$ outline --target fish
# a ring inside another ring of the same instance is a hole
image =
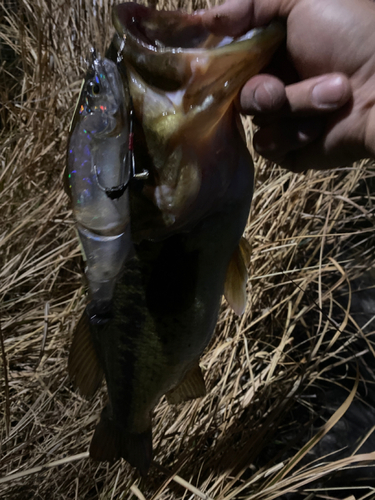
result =
[[[122,269],[124,263],[132,251],[129,197],[128,186],[131,174],[132,162],[132,153],[129,149],[130,125],[129,95],[121,71],[113,61],[103,58],[92,49],[90,55],[90,65],[82,84],[69,132],[67,162],[65,173],[65,189],[70,198],[79,239],[86,264],[86,272],[91,298],[98,310],[105,310],[111,302],[115,282]]]
[[[245,139],[239,115],[234,106],[235,98],[245,81],[265,66],[285,34],[278,24],[253,31],[238,40],[213,36],[203,26],[198,16],[172,11],[158,11],[132,3],[114,6],[113,21],[117,32],[107,53],[126,74],[126,83],[134,108],[134,156],[137,169],[148,172],[148,176],[128,185],[133,256],[124,263],[122,272],[115,282],[110,307],[101,312],[90,302],[76,327],[69,360],[69,373],[83,395],[92,396],[97,388],[98,371],[104,372],[108,394],[108,402],[102,413],[90,445],[90,455],[93,460],[112,461],[123,457],[145,477],[152,461],[152,413],[160,398],[165,395],[170,405],[205,396],[206,388],[199,361],[214,332],[223,293],[236,314],[241,314],[246,306],[246,285],[250,251],[249,245],[242,235],[248,218],[253,190],[254,167]]]

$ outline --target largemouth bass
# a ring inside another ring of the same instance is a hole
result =
[[[249,33],[241,40],[222,39],[212,36],[204,29],[198,16],[158,11],[130,3],[114,7],[114,22],[117,32],[112,45],[113,58],[121,55],[134,105],[135,117],[134,155],[136,161],[150,176],[135,187],[129,184],[131,235],[135,250],[135,257],[124,264],[124,273],[116,280],[111,307],[101,314],[91,302],[77,326],[70,355],[69,372],[83,394],[90,396],[95,391],[102,369],[107,382],[109,401],[103,412],[90,446],[90,457],[99,460],[112,460],[123,457],[143,474],[147,473],[152,457],[151,417],[153,409],[163,395],[173,404],[205,395],[205,383],[198,362],[213,333],[223,292],[237,314],[242,313],[246,303],[245,285],[247,277],[248,249],[241,237],[248,217],[253,188],[253,165],[233,102],[243,83],[267,63],[283,36],[281,28],[275,26]]]
[[[130,229],[130,217],[128,187],[132,159],[129,150],[129,100],[123,80],[116,64],[108,59],[103,59],[92,50],[90,67],[83,82],[71,125],[68,146],[67,167],[65,173],[65,187],[71,199],[79,237],[87,265],[86,272],[91,298],[99,309],[105,309],[111,301],[115,281],[132,249]]]

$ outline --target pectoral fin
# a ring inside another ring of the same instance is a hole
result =
[[[99,387],[102,381],[103,376],[103,372],[101,367],[92,341],[89,323],[89,318],[85,310],[75,328],[72,345],[70,351],[68,363],[68,370],[69,376],[75,387],[79,389],[81,395],[85,397],[91,397]]]
[[[166,397],[169,404],[178,404],[185,401],[202,397],[206,396],[206,389],[204,380],[203,375],[201,369],[197,363],[190,371],[188,371],[181,383],[176,387],[167,393]]]
[[[246,291],[246,285],[248,277],[247,268],[249,264],[251,255],[251,249],[250,245],[246,239],[242,237],[238,246],[235,250],[230,261],[227,271],[225,284],[224,287],[224,295],[229,304],[237,315],[242,315],[245,309],[247,300]]]
[[[245,237],[241,237],[241,239],[239,245],[240,250],[246,266],[247,267],[250,265],[252,250],[251,244],[249,242]]]

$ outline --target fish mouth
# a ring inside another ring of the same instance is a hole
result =
[[[118,33],[122,32],[124,27],[140,44],[152,51],[173,52],[179,52],[196,48],[202,45],[210,34],[203,24],[199,17],[179,11],[171,11],[157,10],[130,2],[115,6],[113,10],[113,19],[114,25]]]
[[[198,71],[207,85],[207,75],[212,75],[212,82],[217,81],[220,74],[220,88],[222,85],[221,80],[236,80],[235,88],[241,86],[252,76],[259,72],[270,60],[276,49],[285,37],[285,27],[280,23],[272,23],[267,27],[253,29],[242,37],[236,38],[215,36],[204,27],[200,16],[179,11],[160,11],[130,2],[118,5],[113,10],[113,23],[118,35],[114,41],[117,49],[121,50],[124,58],[138,73],[146,83],[164,91],[175,91],[183,88],[195,78]],[[208,96],[201,94],[201,103]]]
[[[208,50],[215,50],[228,51],[228,46],[232,45],[230,49],[240,50],[238,43],[244,42],[268,28],[256,28],[239,37],[220,36],[214,35],[204,26],[201,17],[181,11],[158,10],[129,2],[113,7],[113,23],[118,33],[128,34],[137,40],[138,44],[154,52],[164,53],[197,55]],[[284,38],[285,30],[280,22],[274,22],[269,25],[272,29],[269,35],[278,38]]]

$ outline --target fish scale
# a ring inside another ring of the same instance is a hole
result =
[[[145,466],[140,457],[124,446],[119,450],[118,445],[124,438],[129,444],[134,442],[133,436],[138,436],[138,448],[151,449],[151,413],[160,398],[174,389],[182,382],[186,374],[197,366],[198,360],[209,341],[215,326],[229,260],[241,234],[241,226],[221,243],[222,228],[227,230],[239,219],[245,225],[250,201],[252,180],[248,178],[248,190],[246,199],[226,211],[211,216],[188,233],[177,234],[161,242],[145,241],[135,247],[135,256],[126,266],[123,274],[116,285],[112,309],[108,320],[92,331],[105,373],[108,388],[109,404],[94,437],[90,452],[95,459],[108,460],[108,451],[102,443],[112,442],[116,444],[109,455],[113,458],[123,456],[144,474]],[[193,397],[204,395],[204,384],[199,386],[200,391],[194,392],[196,384],[192,384]],[[180,275],[185,286],[178,286]],[[174,401],[179,402],[178,397],[173,396]],[[116,438],[111,438],[112,433],[116,433]],[[176,293],[172,301],[167,300]]]

